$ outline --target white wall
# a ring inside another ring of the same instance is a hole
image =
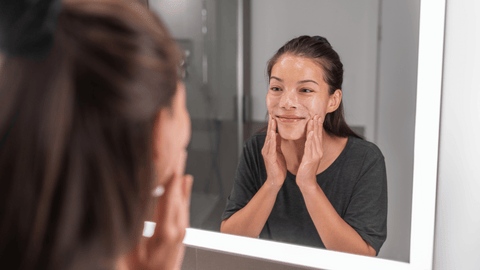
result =
[[[443,87],[442,98],[439,169],[437,196],[434,260],[434,270],[460,269],[465,270],[471,269],[480,269],[480,145],[479,137],[480,131],[480,2],[476,0],[459,0],[455,1],[447,1],[447,6]]]
[[[376,62],[377,50],[378,0],[349,1],[301,0],[265,0],[257,1],[253,0],[251,4],[251,82],[252,120],[264,122],[267,111],[265,101],[268,85],[266,77],[266,70],[267,62],[283,44],[293,38],[303,35],[318,35],[326,37],[340,56],[345,70],[343,89],[343,97],[347,122],[352,125],[365,126],[366,138],[373,140],[375,105]]]

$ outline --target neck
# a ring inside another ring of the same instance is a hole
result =
[[[289,171],[293,174],[296,174],[304,154],[305,148],[306,137],[303,137],[297,140],[291,140],[281,139],[281,148],[285,158],[288,171]],[[333,144],[334,138],[324,131],[322,131],[322,136],[324,155],[328,154],[329,149],[329,145]]]
[[[307,138],[303,137],[297,140],[287,140],[282,138],[281,141],[281,148],[283,153],[287,153],[288,156],[293,158],[299,162],[297,163],[300,163],[304,153],[306,139]]]

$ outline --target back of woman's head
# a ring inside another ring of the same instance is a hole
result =
[[[342,90],[343,76],[343,65],[338,54],[332,47],[326,38],[318,36],[311,37],[309,36],[300,36],[289,41],[282,46],[268,62],[267,69],[268,78],[270,79],[273,67],[282,56],[288,54],[313,60],[322,68],[324,75],[324,80],[329,86],[329,94],[331,95],[338,89]],[[344,116],[343,100],[336,111],[327,114],[324,121],[324,130],[333,135],[341,137],[353,136],[361,138],[346,124]]]
[[[90,1],[65,1],[60,12],[53,46],[48,56],[42,62],[13,57],[4,59],[0,72],[0,247],[0,268],[13,269],[81,269],[109,268],[117,256],[128,249],[140,236],[153,183],[152,136],[154,123],[160,109],[169,108],[178,82],[177,70],[178,56],[177,49],[166,28],[157,16],[142,5],[118,0]]]

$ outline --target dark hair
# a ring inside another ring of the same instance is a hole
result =
[[[338,89],[342,89],[343,77],[343,66],[339,56],[329,43],[324,37],[316,36],[312,37],[308,36],[300,36],[289,41],[279,49],[276,53],[268,62],[267,69],[268,79],[270,79],[273,66],[274,66],[280,57],[286,54],[291,54],[296,56],[308,58],[317,62],[323,69],[325,77],[324,80],[329,86],[329,94],[331,95]],[[362,138],[350,128],[346,122],[344,116],[343,101],[341,101],[339,107],[333,112],[327,114],[323,124],[325,131],[331,135],[342,137],[354,136],[360,138]]]
[[[179,53],[166,27],[156,15],[141,4],[116,0],[106,1],[71,1],[63,3],[52,48],[47,58],[41,62],[15,57],[5,57],[0,70],[0,265],[7,269],[98,269],[113,268],[118,256],[128,251],[141,237],[143,222],[147,217],[154,176],[152,153],[154,124],[160,109],[169,108],[177,88]]]

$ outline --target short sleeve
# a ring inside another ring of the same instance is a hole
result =
[[[352,195],[345,214],[344,219],[350,226],[356,230],[359,235],[375,249],[377,255],[386,238],[387,228],[387,211],[388,207],[387,194],[387,181],[385,161],[383,155],[379,154],[375,154],[366,157],[357,182],[354,187]]]
[[[242,153],[240,157],[235,176],[232,190],[227,200],[226,207],[222,215],[222,220],[227,219],[239,210],[246,206],[256,193],[261,186],[260,181],[259,165],[264,159],[260,160],[261,151],[256,144],[257,142],[254,136],[245,142]]]

